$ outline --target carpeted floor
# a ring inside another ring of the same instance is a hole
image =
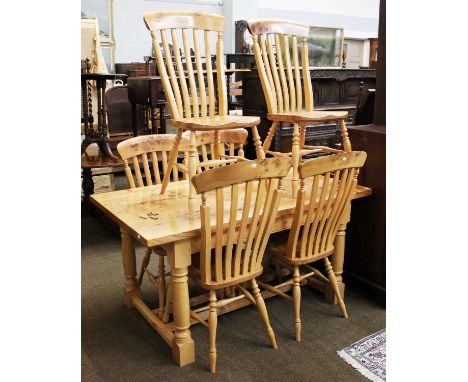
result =
[[[208,380],[243,381],[367,381],[364,377],[337,356],[336,351],[385,327],[385,311],[374,303],[348,290],[346,294],[347,309],[350,317],[347,321],[340,316],[338,307],[325,303],[320,294],[306,287],[302,288],[302,343],[294,341],[293,305],[279,296],[266,301],[271,323],[275,331],[279,348],[275,350],[270,347],[258,312],[251,306],[219,317],[217,343],[218,357],[217,374],[211,375],[208,370],[208,330],[200,324],[191,328],[196,345],[196,363],[180,369],[172,362],[170,349],[138,312],[127,308],[122,299],[123,278],[119,236],[100,224],[91,215],[83,215],[82,223],[82,381],[203,381]],[[156,302],[156,294],[147,281],[142,290],[145,300]],[[142,259],[143,248],[137,246],[138,262]]]

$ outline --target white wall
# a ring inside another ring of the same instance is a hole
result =
[[[170,9],[185,9],[218,14],[222,14],[222,6],[218,5],[206,5],[199,1],[186,2],[170,1],[138,0],[114,0],[114,30],[116,43],[115,58],[115,63],[143,62],[143,56],[151,54],[151,37],[149,32],[144,25],[143,18],[144,13],[157,10]]]
[[[150,35],[143,23],[143,13],[160,9],[187,9],[224,15],[226,19],[226,30],[224,35],[225,53],[234,52],[234,24],[236,20],[258,18],[277,18],[293,20],[319,26],[342,27],[345,31],[345,37],[365,39],[371,37],[378,37],[378,16],[379,0],[250,0],[196,1],[168,0],[164,1],[148,0],[114,0],[114,27],[116,43],[116,56],[115,62],[142,62],[145,55],[149,55],[151,51],[151,40]]]

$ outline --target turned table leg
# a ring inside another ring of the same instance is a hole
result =
[[[136,260],[133,239],[129,231],[121,227],[122,253],[122,257],[124,273],[125,278],[124,283],[123,291],[124,295],[124,300],[126,304],[129,308],[133,308],[133,301],[132,301],[134,297],[141,297],[141,293],[139,284],[136,278]]]
[[[263,149],[262,145],[258,131],[257,126],[253,126],[255,127],[252,127],[253,140],[256,151],[257,160],[258,159],[264,159],[266,158],[265,153]]]
[[[342,279],[343,268],[345,251],[345,244],[346,226],[350,219],[350,215],[351,205],[349,205],[347,213],[345,215],[344,220],[339,226],[336,238],[334,243],[335,251],[330,258],[333,269],[335,275],[340,293],[344,301],[345,297],[345,285]],[[328,283],[325,288],[325,299],[328,303],[333,304],[337,304],[338,302],[332,285]]]
[[[175,329],[172,346],[172,352],[174,361],[180,366],[183,366],[195,362],[195,348],[193,339],[191,338],[190,325],[190,310],[188,280],[188,267],[191,263],[191,251],[190,240],[181,240],[172,244],[168,251],[168,260],[171,267],[171,279],[173,302],[173,312]]]

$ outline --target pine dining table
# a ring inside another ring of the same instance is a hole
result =
[[[182,366],[195,362],[195,343],[191,336],[190,325],[197,322],[191,314],[190,308],[195,298],[189,299],[188,268],[191,264],[192,255],[198,251],[200,239],[200,196],[190,200],[188,180],[169,183],[166,194],[160,194],[161,185],[155,185],[91,195],[90,201],[120,226],[124,277],[123,295],[126,305],[137,310],[151,325],[171,348],[173,359],[177,365]],[[166,250],[169,264],[173,299],[172,305],[173,322],[165,322],[161,319],[157,309],[152,309],[143,301],[137,277],[136,258],[134,242],[135,238],[146,247],[161,246]],[[289,231],[294,216],[296,200],[291,197],[291,181],[287,177],[283,182],[285,192],[281,200],[272,232]],[[335,244],[335,252],[331,260],[342,296],[344,296],[344,285],[342,279],[346,225],[350,217],[351,205],[345,220],[340,225]],[[333,290],[322,279],[311,280],[310,284],[324,292],[325,299],[332,304],[336,303]],[[237,296],[232,303],[221,307],[219,315],[251,304],[250,300]],[[367,197],[373,192],[370,188],[358,185],[353,199]],[[266,290],[262,292],[264,298],[271,298],[274,294]],[[216,196],[208,194],[208,203],[213,205]],[[228,209],[226,209],[225,222],[229,220]],[[240,225],[240,214],[238,224]]]

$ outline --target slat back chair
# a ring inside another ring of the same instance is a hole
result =
[[[215,131],[216,142],[219,143],[219,130],[250,126],[253,130],[253,138],[257,153],[257,157],[264,158],[264,154],[256,127],[260,121],[259,117],[233,116],[228,116],[224,55],[222,35],[225,25],[225,18],[220,15],[196,12],[176,10],[151,12],[144,15],[144,22],[151,34],[153,46],[160,75],[173,119],[173,126],[179,129],[177,133],[174,148],[170,155],[169,162],[174,163],[183,130],[197,131],[210,130]],[[189,179],[196,173],[196,138],[194,133],[190,134]],[[216,70],[212,69],[210,39],[213,34],[217,35],[216,46]],[[161,189],[161,194],[165,192],[169,179],[165,174]],[[170,38],[174,51],[174,57],[170,54],[168,42]],[[189,196],[194,199],[195,193],[191,182]],[[179,49],[179,40],[183,41],[183,59]],[[189,52],[193,40],[194,62]],[[204,45],[205,61],[201,59],[202,45]],[[163,42],[164,58],[161,52],[159,41]],[[215,73],[217,85],[216,90],[213,79]],[[215,151],[219,146],[215,145]]]
[[[343,316],[347,318],[346,308],[338,287],[337,280],[328,257],[334,253],[334,242],[339,228],[349,207],[356,188],[358,171],[364,164],[367,156],[366,152],[353,151],[348,153],[327,156],[309,160],[300,165],[299,174],[301,181],[297,197],[295,214],[291,227],[286,246],[282,243],[276,243],[269,248],[269,253],[282,263],[293,267],[293,279],[288,283],[293,284],[293,298],[296,316],[295,320],[296,332],[296,340],[300,340],[301,325],[300,320],[300,281],[305,278],[316,276],[326,279],[317,269],[307,266],[313,271],[301,276],[298,267],[323,259],[328,278],[335,293]],[[274,292],[280,294],[278,290],[266,284],[259,284]]]
[[[176,181],[188,179],[188,173],[183,171],[183,167],[175,163],[169,170],[169,156],[174,144],[176,135],[174,134],[158,134],[154,135],[144,135],[136,137],[120,142],[117,146],[117,150],[124,161],[125,171],[128,183],[130,188],[161,184],[162,178],[161,174],[168,172],[171,180]],[[179,155],[183,155],[183,165],[187,167],[188,161],[188,139],[184,139],[179,146]],[[129,164],[133,164],[133,173]]]
[[[272,123],[264,143],[264,150],[268,153],[281,156],[285,154],[268,151],[277,129],[279,122],[293,123],[292,151],[290,154],[293,159],[293,194],[297,191],[298,178],[297,169],[302,155],[310,154],[316,152],[337,152],[338,150],[321,146],[305,146],[305,127],[306,123],[338,122],[340,127],[344,151],[351,151],[351,146],[345,122],[348,113],[344,111],[318,111],[314,109],[314,102],[313,91],[310,74],[308,46],[309,25],[282,20],[261,19],[249,21],[248,25],[253,37],[253,46],[256,63],[268,109],[267,117]]]
[[[277,347],[274,333],[269,323],[266,308],[255,279],[263,272],[262,263],[263,256],[277,212],[282,192],[281,179],[287,175],[291,167],[290,158],[271,158],[267,159],[243,162],[210,170],[197,175],[192,178],[195,188],[201,195],[202,202],[200,207],[201,229],[200,268],[196,273],[197,282],[210,292],[208,323],[210,334],[210,370],[215,373],[216,355],[215,343],[217,319],[216,311],[217,305],[216,290],[236,285],[244,292],[243,296],[256,305],[263,319],[267,333],[273,347]],[[207,201],[209,192],[214,192],[216,196],[213,211]],[[252,294],[240,284],[251,281]]]

